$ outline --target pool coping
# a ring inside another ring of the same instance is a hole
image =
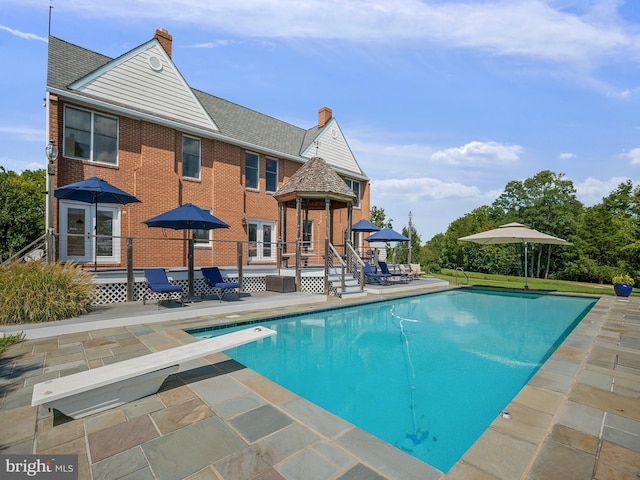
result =
[[[356,478],[356,468],[368,469],[371,473],[387,479],[432,478],[460,479],[465,478],[494,478],[499,479],[526,478],[537,479],[549,464],[549,449],[564,447],[563,456],[571,458],[578,456],[580,461],[595,470],[604,439],[602,433],[593,436],[591,416],[587,421],[575,413],[580,405],[594,410],[590,397],[583,402],[585,386],[593,388],[585,379],[591,374],[605,375],[596,368],[607,369],[607,365],[589,360],[595,350],[605,344],[606,348],[615,350],[621,334],[614,331],[628,310],[637,311],[639,302],[635,299],[622,300],[606,296],[600,298],[596,304],[528,383],[505,409],[512,413],[512,419],[497,418],[446,475],[349,424],[248,369],[224,373],[213,380],[225,378],[237,382],[280,412],[294,419],[296,426],[302,425],[320,439],[312,446],[307,446],[276,465],[292,468],[296,458],[327,460],[327,448],[335,454],[346,453],[354,464],[332,473],[332,478]],[[179,343],[187,343],[194,340],[181,329],[218,321],[222,323],[226,319],[210,315],[181,321],[161,322],[130,326],[114,327],[112,334],[128,332],[139,338],[144,337],[143,330],[157,341],[170,339]],[[89,337],[103,338],[110,333],[102,330],[91,333],[68,333],[57,338],[55,348],[50,344],[50,354],[54,356]],[[217,355],[188,368],[223,365],[229,359]],[[14,410],[7,407],[21,402],[5,395],[0,406],[0,418]],[[46,412],[39,410],[33,419],[43,430],[52,417]],[[33,424],[34,437],[22,444],[25,450],[30,443],[33,451],[40,451],[37,444],[43,440],[36,437],[37,429]],[[21,397],[28,397],[29,387],[36,381],[35,376],[26,379],[21,391]],[[53,341],[45,339],[29,341],[35,349]],[[584,447],[584,439],[597,439],[597,449]],[[615,408],[601,408],[602,415],[615,415]],[[9,349],[12,355],[20,353],[19,345]],[[119,413],[141,407],[130,405]],[[555,462],[554,468],[562,470],[563,463]],[[392,297],[416,295],[413,291]],[[162,349],[167,344],[157,344],[151,348]],[[335,425],[344,425],[336,435]],[[28,411],[30,407],[19,405],[20,410]],[[559,438],[558,430],[565,434],[566,439]],[[284,475],[280,468],[281,478],[297,478]],[[625,373],[636,378],[634,371]],[[353,303],[368,303],[362,299]],[[8,441],[0,436],[3,445]],[[156,397],[167,394],[161,391]],[[588,425],[582,428],[580,421]],[[304,309],[314,308],[308,304]]]

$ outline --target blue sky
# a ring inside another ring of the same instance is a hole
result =
[[[162,2],[143,0],[65,0],[3,0],[0,16],[0,60],[4,68],[0,80],[0,165],[13,171],[44,167],[46,141],[44,99],[49,6],[53,6],[51,34],[70,42],[115,58],[152,38],[156,28],[163,27],[173,36],[173,59],[190,86],[308,129],[317,123],[318,108],[331,107],[360,165],[371,179],[371,203],[384,209],[397,231],[407,225],[409,210],[424,242],[447,228],[449,223],[477,207],[490,204],[509,181],[526,179],[545,169],[565,174],[574,184],[584,205],[596,204],[626,178],[640,184],[640,3],[634,0],[477,0],[473,1],[423,0],[183,0]]]

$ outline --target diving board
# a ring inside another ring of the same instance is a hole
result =
[[[275,335],[277,331],[264,327],[253,327],[174,348],[149,354],[39,383],[34,385],[31,406],[42,405],[50,409],[54,408],[66,415],[75,419],[110,409],[155,393],[169,375],[178,371],[180,364],[235,347]]]

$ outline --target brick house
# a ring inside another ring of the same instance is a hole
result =
[[[278,234],[278,203],[272,196],[306,161],[317,155],[322,157],[356,194],[352,222],[368,216],[370,207],[368,178],[356,161],[331,110],[325,106],[318,111],[318,124],[308,129],[295,126],[190,87],[172,60],[172,36],[160,28],[152,39],[114,59],[50,36],[46,95],[48,135],[60,149],[55,165],[54,188],[96,176],[137,197],[141,202],[127,205],[86,204],[55,199],[53,229],[59,234],[57,254],[60,259],[93,264],[94,232],[106,236],[97,241],[98,267],[123,267],[125,263],[125,237],[133,238],[135,267],[186,265],[185,241],[163,241],[159,239],[184,239],[187,232],[147,228],[142,221],[188,202],[201,206],[231,226],[227,229],[193,232],[196,239],[195,265],[233,265],[237,263],[237,242],[243,242],[242,261],[244,265],[275,265]],[[304,219],[304,239],[312,246],[324,240],[324,212],[312,211]],[[334,243],[341,244],[348,222],[346,210],[335,210],[333,218]],[[286,238],[295,240],[295,223],[286,224]]]

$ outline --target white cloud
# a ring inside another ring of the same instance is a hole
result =
[[[602,202],[603,197],[608,196],[613,191],[622,183],[626,182],[630,178],[618,176],[606,180],[602,180],[590,177],[579,183],[574,181],[574,187],[576,188],[577,198],[587,206]],[[633,183],[637,185],[637,181]]]
[[[554,9],[554,2],[539,0],[492,0],[472,2],[466,1],[408,0],[300,0],[296,1],[232,0],[201,1],[193,0],[175,0],[168,2],[119,0],[97,3],[93,0],[75,0],[72,5],[76,14],[106,19],[117,17],[148,19],[171,19],[176,22],[204,27],[211,31],[266,38],[289,38],[336,39],[360,42],[413,42],[421,44],[427,41],[447,47],[482,50],[492,55],[525,56],[559,63],[570,62],[591,65],[600,58],[613,55],[619,58],[638,58],[640,51],[640,37],[637,31],[618,16],[617,8],[621,2],[606,2],[607,8],[602,8],[603,2],[590,2],[580,11],[567,9],[565,3]],[[40,6],[42,0],[5,0],[8,4]]]
[[[504,164],[517,162],[524,149],[518,145],[507,145],[495,142],[486,142],[472,141],[460,147],[456,147],[436,152],[431,155],[431,160],[438,162],[443,162],[452,165],[479,165]]]
[[[573,153],[571,153],[565,152],[567,153],[562,153],[559,155],[559,159],[564,160],[569,160],[574,158],[577,156]]]
[[[48,41],[47,38],[42,37],[31,33],[27,33],[23,32],[7,27],[3,25],[0,25],[0,30],[5,31],[15,36],[28,40],[36,40],[41,41],[46,43]]]
[[[474,186],[468,186],[455,182],[444,182],[433,178],[424,177],[420,178],[411,178],[395,179],[373,180],[371,184],[372,195],[383,201],[403,201],[413,202],[419,200],[441,199],[448,198],[476,198],[481,197],[480,190]]]
[[[203,49],[208,49],[228,46],[231,42],[227,40],[215,40],[215,41],[203,43],[199,43],[192,45],[186,47],[186,48]]]
[[[12,126],[0,125],[0,135],[10,135],[13,139],[17,139],[25,141],[34,142],[44,142],[45,136],[45,130],[36,128],[21,126],[16,127]]]
[[[624,154],[623,153],[623,157],[629,158],[632,165],[640,165],[640,148],[636,148],[632,149],[628,152]]]

